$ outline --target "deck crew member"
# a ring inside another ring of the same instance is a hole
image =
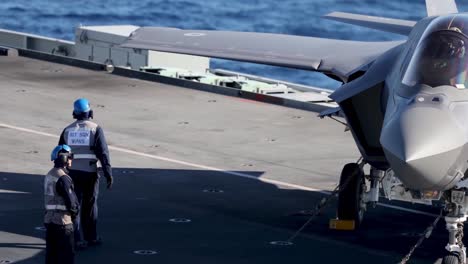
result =
[[[69,146],[65,145],[60,145],[55,147],[51,154],[51,160],[54,161],[54,168],[49,171],[44,180],[45,207],[46,211],[44,218],[44,222],[46,229],[46,264],[73,264],[75,255],[74,248],[74,232],[72,219],[79,213],[79,204],[76,196],[74,190],[73,182],[70,176],[67,175],[67,169],[71,166],[73,155]]]
[[[59,140],[59,144],[66,144],[72,147],[75,155],[74,160],[74,167],[70,170],[70,174],[75,184],[77,197],[81,205],[81,214],[76,218],[75,225],[75,238],[78,249],[84,248],[87,246],[99,245],[103,242],[97,233],[97,226],[98,212],[97,201],[99,186],[99,177],[97,163],[99,161],[102,167],[103,173],[107,181],[107,188],[110,189],[113,182],[112,172],[108,148],[102,128],[95,123],[89,120],[93,118],[93,112],[87,99],[81,98],[74,102],[73,117],[77,120],[64,129]]]

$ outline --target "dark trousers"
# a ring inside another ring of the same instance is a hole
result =
[[[76,195],[81,206],[80,213],[76,218],[74,222],[75,232],[75,241],[82,241],[80,240],[92,241],[97,239],[97,227],[98,211],[97,200],[99,188],[99,181],[97,172],[95,173],[73,170],[69,170],[69,174],[74,183]]]
[[[68,225],[45,224],[46,228],[46,264],[74,264],[75,253],[74,246],[74,232],[72,224]]]

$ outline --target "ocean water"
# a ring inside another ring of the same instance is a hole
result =
[[[0,28],[30,33],[74,41],[74,27],[81,25],[113,25],[164,26],[191,29],[249,31],[288,34],[339,39],[379,41],[404,39],[402,36],[335,22],[323,19],[321,16],[333,11],[340,11],[411,20],[417,20],[426,16],[424,0],[257,0],[207,0],[203,1],[187,0],[79,0],[72,1],[55,0],[1,0],[0,5]],[[319,73],[300,70],[213,59],[211,67],[237,71],[326,88],[334,88],[340,85]],[[468,1],[462,2],[458,0],[460,11],[468,11]]]

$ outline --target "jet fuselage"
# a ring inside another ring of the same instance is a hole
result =
[[[383,95],[386,102],[385,116],[380,137],[380,143],[390,167],[406,187],[415,190],[447,190],[452,188],[463,178],[468,167],[468,63],[468,39],[464,25],[468,25],[468,15],[459,14],[441,17],[434,19],[428,23],[424,21],[427,25],[424,30],[413,34],[421,36],[417,41],[410,39],[406,45],[414,43],[413,47],[407,47],[407,54],[403,54],[401,59],[406,65],[396,63],[392,72],[386,82]],[[416,26],[414,30],[422,30]]]

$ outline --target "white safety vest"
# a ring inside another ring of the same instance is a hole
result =
[[[79,120],[69,125],[69,126],[64,129],[64,139],[66,144],[70,146],[74,155],[73,165],[72,169],[75,170],[90,172],[97,172],[97,158],[93,149],[95,141],[96,130],[98,125],[88,120]]]

